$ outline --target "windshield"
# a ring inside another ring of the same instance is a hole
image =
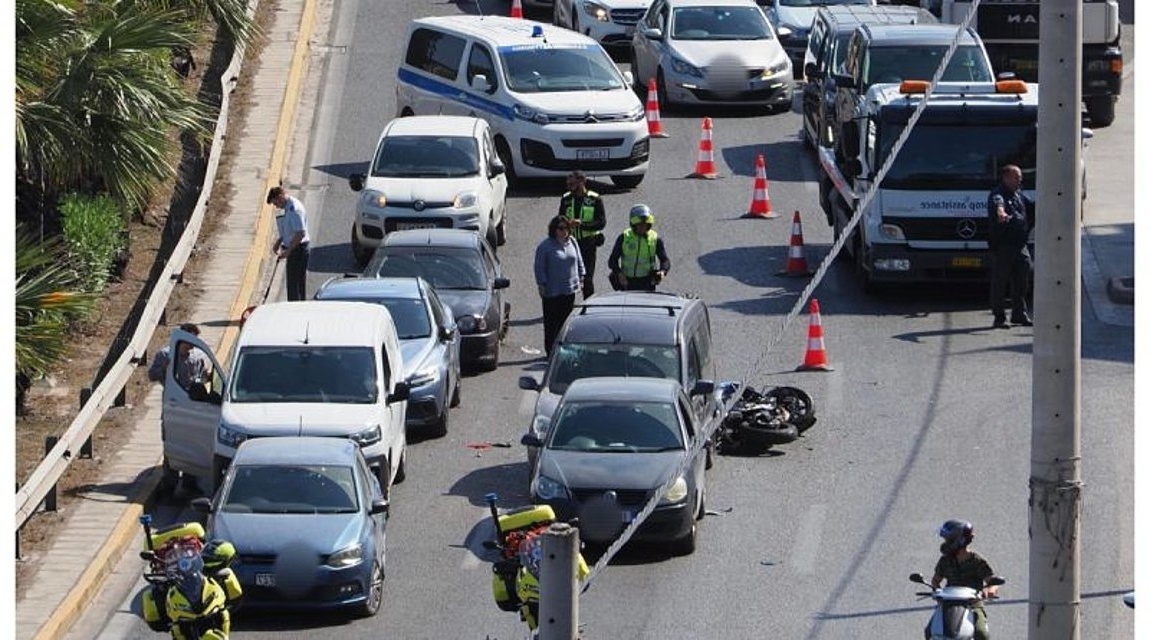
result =
[[[869,49],[864,65],[864,86],[880,83],[897,83],[907,79],[931,80],[937,70],[948,47],[944,46],[897,46],[893,47],[874,47]],[[975,45],[962,45],[957,48],[941,80],[956,82],[989,82],[995,79],[979,47]]]
[[[538,93],[605,90],[623,88],[623,80],[613,62],[599,46],[552,47],[531,45],[501,48],[502,60],[509,90],[520,93]]]
[[[376,402],[378,391],[375,357],[372,347],[295,347],[275,346],[271,347],[245,347],[239,352],[232,383],[230,401],[238,403],[336,403],[371,404]]]
[[[551,428],[549,448],[557,450],[605,452],[655,452],[685,449],[675,405],[663,402],[639,402],[624,404],[607,404],[595,401],[565,403],[558,412]]]
[[[708,7],[687,7],[675,9],[672,18],[672,38],[678,40],[772,40],[772,33],[761,11],[755,6],[738,7],[706,6]]]
[[[385,247],[378,275],[382,277],[422,277],[437,289],[485,290],[487,286],[486,272],[480,254],[472,249],[449,247]]]
[[[236,468],[232,482],[221,501],[220,511],[235,513],[321,514],[339,514],[356,513],[360,508],[353,471],[350,466],[292,466],[278,465],[241,465]]]
[[[381,177],[460,177],[479,174],[479,155],[477,141],[471,137],[395,136],[384,138],[372,167],[371,175]]]
[[[1033,124],[973,126],[951,125],[924,125],[920,123],[916,126],[899,153],[882,184],[883,189],[905,189],[986,190],[997,182],[1001,166],[1015,163],[1023,169],[1025,184],[1036,185],[1036,152],[1037,130]],[[885,158],[903,126],[888,124],[880,137],[880,157]],[[948,153],[940,153],[944,148]]]
[[[331,297],[322,294],[317,295],[317,299],[354,301],[381,304],[389,311],[396,328],[398,339],[402,340],[428,337],[431,333],[431,322],[426,307],[421,299],[403,298],[397,298]]]
[[[615,376],[640,377],[680,380],[680,372],[678,352],[674,346],[663,345],[593,344],[561,344],[554,354],[550,365],[548,388],[552,393],[563,395],[571,383],[582,378]]]

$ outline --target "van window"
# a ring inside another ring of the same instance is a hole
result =
[[[232,382],[230,401],[238,403],[333,403],[374,404],[377,398],[376,370],[373,350],[368,347],[297,347],[269,346],[265,347],[245,347],[239,353]]]
[[[419,28],[412,32],[406,56],[406,63],[411,66],[452,81],[456,80],[466,42],[462,38],[426,28]]]
[[[548,92],[605,90],[623,88],[623,82],[614,63],[598,45],[588,46],[554,47],[525,46],[507,47],[500,50],[509,90],[521,93],[544,93]]]
[[[497,90],[498,84],[495,67],[492,56],[486,47],[478,44],[474,44],[470,54],[467,69],[467,82],[470,87],[475,76],[481,74],[485,76],[490,86],[486,93],[493,94]]]

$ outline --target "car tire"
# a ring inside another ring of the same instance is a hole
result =
[[[664,73],[661,67],[656,69],[656,89],[658,101],[661,110],[670,111],[672,105],[671,105],[667,91]]]
[[[381,460],[376,476],[380,486],[381,493],[384,499],[390,500],[390,491],[392,483],[390,476],[391,472],[390,461],[386,459]]]
[[[1113,96],[1106,95],[1104,96],[1093,96],[1085,100],[1087,113],[1093,127],[1106,127],[1111,125],[1115,118],[1115,100]]]
[[[165,455],[162,460],[161,471],[161,476],[157,486],[157,491],[162,495],[170,495],[174,492],[179,481],[179,473],[170,467],[170,463]]]
[[[506,221],[506,212],[496,227],[496,246],[504,246],[507,241],[506,229],[505,225]]]
[[[449,424],[449,415],[450,413],[448,403],[445,403],[441,413],[433,423],[429,427],[429,435],[434,438],[441,438],[447,435]]]
[[[570,30],[579,33],[579,25],[578,16],[576,11],[574,7],[574,1],[570,12]]]
[[[519,185],[519,180],[514,168],[513,159],[508,142],[503,137],[497,137],[495,141],[497,155],[502,163],[505,167],[505,173],[507,180],[508,187],[511,188]]]
[[[365,268],[372,256],[372,251],[361,243],[356,232],[354,223],[351,230],[351,250],[356,264],[360,269]]]
[[[394,484],[400,484],[406,480],[406,450],[401,454],[401,458],[395,475]]]
[[[384,574],[383,569],[379,561],[374,560],[371,573],[369,580],[368,591],[366,599],[359,607],[357,612],[360,617],[373,617],[379,612],[382,603]]]
[[[497,239],[497,233],[494,225],[490,224],[489,223],[487,232],[485,238],[489,245],[492,247],[493,251],[497,251],[498,244]]]
[[[617,186],[624,189],[634,189],[638,187],[645,177],[645,174],[630,174],[626,175],[617,175],[611,176],[612,182]]]
[[[413,110],[409,107],[405,107],[401,112],[400,117],[410,117],[415,115]]]
[[[455,383],[450,400],[450,407],[458,407],[461,403],[461,378],[457,375],[455,379]]]

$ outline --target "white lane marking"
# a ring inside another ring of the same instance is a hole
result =
[[[792,555],[792,562],[796,572],[802,575],[814,573],[819,548],[821,544],[821,538],[826,518],[827,506],[823,504],[816,504],[811,506],[800,525],[796,542]]]

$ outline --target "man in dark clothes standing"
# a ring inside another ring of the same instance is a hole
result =
[[[603,230],[606,225],[605,209],[600,194],[587,190],[585,174],[575,169],[566,177],[568,191],[562,195],[558,214],[567,218],[572,232],[571,237],[575,240],[580,251],[586,274],[582,284],[583,300],[594,294],[594,287],[593,283],[596,260],[597,247],[602,246],[605,241]]]
[[[1026,296],[1028,283],[1032,272],[1032,265],[1027,243],[1033,221],[1029,213],[1029,199],[1021,193],[1022,171],[1017,165],[1007,165],[1002,168],[1000,183],[990,192],[987,204],[990,248],[992,261],[991,282],[991,308],[994,318],[994,328],[1009,328],[1005,312],[1005,298],[1009,289],[1012,305],[1010,323],[1023,326],[1032,326],[1032,321],[1027,310]]]

